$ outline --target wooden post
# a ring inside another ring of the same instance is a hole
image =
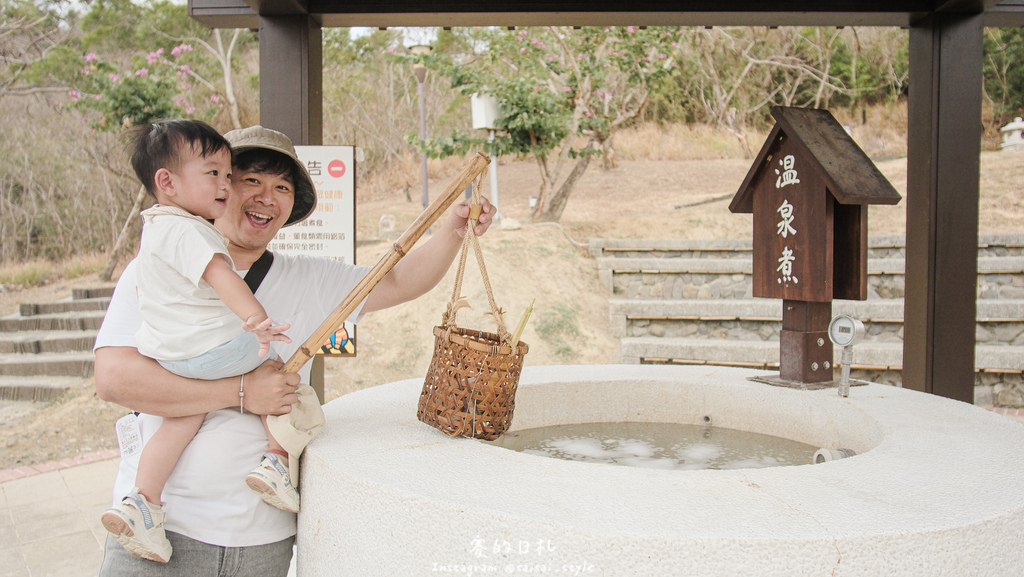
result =
[[[316,394],[321,405],[325,404],[325,386],[324,359],[323,355],[313,355],[313,362],[310,373],[310,383],[308,383],[313,389]]]
[[[982,81],[980,73],[983,51],[982,16],[966,14],[935,14],[912,25],[910,32],[910,73],[907,207],[905,320],[902,383],[904,387],[971,403],[974,396],[979,181]]]
[[[780,333],[780,378],[789,381],[803,383],[815,383],[833,380],[833,351],[832,344],[828,336],[828,328],[831,318],[831,302],[815,302],[788,300],[783,300],[783,314],[782,329]]]
[[[306,15],[260,15],[259,21],[260,75],[260,122],[263,126],[277,130],[289,136],[295,145],[321,145],[323,136],[322,115],[322,31],[316,18]]]

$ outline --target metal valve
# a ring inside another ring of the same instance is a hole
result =
[[[842,366],[840,383],[838,392],[841,397],[849,397],[850,382],[849,378],[851,365],[853,358],[853,346],[858,343],[864,338],[865,330],[862,322],[847,315],[837,315],[829,324],[828,332],[830,340],[837,346],[843,347],[841,359]]]

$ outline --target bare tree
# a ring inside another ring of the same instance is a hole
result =
[[[229,115],[234,129],[242,128],[239,112],[239,106],[235,93],[233,75],[233,61],[235,49],[243,29],[235,29],[231,31],[231,37],[225,47],[221,29],[212,29],[210,33],[213,44],[197,36],[189,37],[167,37],[182,43],[193,42],[200,45],[207,53],[217,61],[223,86],[223,93],[227,102]],[[198,73],[193,68],[188,68],[187,73],[189,77],[198,82],[214,93],[221,92],[212,82]]]
[[[742,126],[747,118],[768,104],[777,102],[789,106],[825,106],[835,93],[848,93],[848,89],[831,73],[833,52],[841,30],[812,29],[808,38],[799,28],[783,28],[777,29],[716,27],[691,36],[691,43],[680,45],[680,60],[689,59],[697,68],[693,90],[705,110],[704,121],[722,126],[732,131],[742,140]]]
[[[48,92],[63,92],[68,89],[63,86],[48,86],[28,85],[23,82],[23,77],[33,64],[42,60],[56,48],[62,45],[69,35],[69,31],[54,25],[51,16],[44,14],[20,16],[9,20],[0,21],[0,63],[4,67],[0,71],[0,97],[11,95],[27,95]]]
[[[111,280],[113,272],[120,258],[120,256],[128,242],[135,222],[141,211],[142,206],[147,194],[147,192],[144,186],[140,186],[134,202],[110,252],[107,262],[98,276],[100,281],[107,282]]]
[[[563,86],[572,85],[579,96],[574,101],[570,134],[580,133],[587,140],[566,178],[555,188],[573,147],[571,142],[565,143],[556,157],[555,166],[551,167],[546,157],[535,156],[542,178],[537,204],[532,215],[536,221],[558,222],[571,193],[591,162],[593,150],[601,150],[604,168],[609,169],[615,165],[611,143],[616,130],[640,116],[649,99],[648,70],[641,66],[613,70],[597,80],[593,68],[578,65],[584,58],[583,50],[591,51],[592,62],[606,62],[614,51],[608,40],[613,37],[609,36],[592,47],[567,42],[569,30],[551,27],[548,31],[556,41],[560,52],[557,62],[569,69],[570,82],[544,61],[549,76],[547,82],[549,89],[557,92]],[[582,120],[597,116],[607,121],[590,128],[581,128]]]
[[[0,141],[18,144],[0,148],[0,258],[4,262],[43,258],[61,258],[79,253],[106,251],[113,242],[131,202],[130,190],[134,190],[134,178],[126,172],[123,160],[123,143],[111,134],[92,132],[73,111],[55,115],[50,105],[35,98],[11,96],[0,101],[0,113],[5,120],[0,126]]]

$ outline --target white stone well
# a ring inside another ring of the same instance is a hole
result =
[[[820,464],[754,469],[677,471],[566,461],[516,452],[472,439],[451,438],[415,419],[421,379],[386,384],[342,397],[324,406],[328,424],[304,455],[296,566],[300,576],[555,575],[650,576],[676,575],[771,576],[1017,575],[1024,570],[1024,425],[977,407],[928,394],[877,384],[854,387],[846,399],[833,390],[805,391],[776,387],[746,380],[764,371],[705,366],[602,365],[534,367],[523,369],[512,430],[567,423],[635,421],[705,424],[780,436],[822,447],[853,449],[857,456]]]

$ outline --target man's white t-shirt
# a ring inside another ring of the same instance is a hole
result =
[[[245,477],[260,461],[268,446],[266,433],[258,415],[242,414],[236,408],[216,411],[208,414],[200,430],[183,452],[166,484],[162,498],[167,503],[165,529],[212,545],[236,547],[270,544],[294,535],[296,530],[296,516],[263,503],[259,495],[246,486]],[[355,266],[326,259],[275,254],[272,266],[255,294],[271,318],[292,324],[287,332],[293,343],[275,343],[281,358],[286,360],[319,326],[368,271],[369,267]],[[135,282],[135,264],[133,260],[121,275],[94,347],[135,347],[135,335],[141,325]],[[138,462],[136,458],[121,461],[114,488],[113,501],[117,503],[134,488]],[[160,417],[141,413],[138,418],[143,438],[146,443],[163,421]],[[309,363],[300,370],[302,382],[309,383]],[[363,302],[349,319],[358,321]]]

